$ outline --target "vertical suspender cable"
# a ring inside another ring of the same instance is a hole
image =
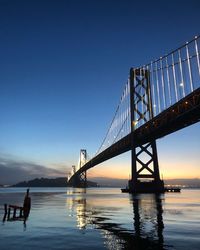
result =
[[[140,98],[141,110],[138,111],[141,112],[142,117],[141,118],[141,125],[144,124],[144,115],[143,117],[144,112],[143,97],[144,99],[143,92],[144,90],[142,84],[143,86],[142,68],[141,70],[141,68],[139,69],[140,75],[140,79],[138,80],[142,82],[140,82],[141,84],[140,89],[140,93],[139,93],[141,100]],[[139,110],[139,106],[138,104],[138,108]]]
[[[174,55],[172,52],[172,63],[173,77],[174,81],[175,95],[176,101],[178,101],[177,85],[176,77],[175,66],[174,59]]]
[[[160,100],[161,102],[160,97],[159,84],[158,75],[158,71],[157,60],[155,63],[156,69],[155,67],[156,80],[157,90],[158,104],[158,113],[162,112],[161,111],[161,105]]]
[[[167,80],[168,89],[169,97],[169,101],[171,107],[172,102],[171,89],[170,85],[169,72],[169,68],[168,63],[167,56],[165,57],[166,61],[166,66]]]
[[[130,102],[130,77],[128,80],[128,97],[129,95],[128,100],[128,110],[129,122],[130,120],[129,125],[129,132],[131,132],[131,109],[130,105],[131,107]]]
[[[144,65],[143,67],[143,73],[145,81],[144,86],[145,86],[144,99],[145,108],[144,115],[144,119],[148,120],[151,118],[146,116],[148,115],[146,114],[149,114],[148,110],[150,107],[149,108],[148,97],[148,85],[147,80],[148,82],[147,75],[149,74],[146,74],[147,71]]]
[[[198,69],[199,75],[200,78],[200,66],[199,53],[198,49],[197,38],[195,40],[195,48],[197,60]]]
[[[189,74],[190,84],[191,92],[194,90],[193,83],[192,75],[191,68],[190,55],[189,54],[188,43],[186,43],[186,48],[187,58],[188,68]]]
[[[163,99],[164,109],[166,109],[166,103],[165,88],[164,79],[163,70],[162,57],[160,59],[160,65],[161,79],[162,85]]]
[[[157,114],[156,109],[155,94],[155,88],[153,73],[154,75],[153,68],[153,64],[151,61],[151,68],[150,72],[151,80],[152,91],[153,103],[153,115],[156,116]]]
[[[133,99],[134,103],[134,110],[135,116],[134,114],[135,121],[134,121],[135,123],[137,119],[138,121],[139,122],[137,110],[138,110],[138,99],[137,101],[138,98],[135,93],[136,91],[135,92],[136,82],[135,77],[136,77],[134,72],[133,86],[134,94],[133,96],[134,100]],[[137,122],[136,126],[138,127],[139,124]],[[131,128],[133,126],[131,123]],[[131,114],[131,109],[130,112]],[[131,82],[130,83],[131,85]],[[131,88],[130,89],[131,91]],[[131,96],[131,93],[130,94]]]
[[[185,97],[185,85],[183,77],[183,70],[182,66],[181,53],[180,48],[178,51],[179,61],[180,73],[181,77],[181,81],[180,85],[183,91],[183,97]]]

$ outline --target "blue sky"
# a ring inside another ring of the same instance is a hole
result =
[[[9,161],[36,164],[55,169],[55,175],[59,171],[65,173],[72,164],[77,164],[80,148],[86,148],[89,154],[93,154],[99,146],[105,134],[113,115],[131,67],[143,65],[181,45],[199,33],[200,21],[200,2],[195,0],[187,1],[135,1],[103,0],[91,1],[87,0],[59,1],[46,0],[24,1],[0,0],[0,37],[1,41],[0,52],[0,153],[1,159],[6,161],[9,168]],[[187,155],[188,160],[192,154],[195,162],[191,164],[195,172],[200,158],[196,150],[200,145],[198,140],[200,133],[200,126],[198,124],[158,141],[158,149],[161,160],[160,164],[166,169],[173,165],[167,166],[166,159],[172,155],[180,157],[180,166]],[[101,165],[109,177],[113,165],[122,165],[126,172],[129,168],[129,153]],[[92,175],[99,175],[100,166],[92,170]],[[190,147],[185,147],[182,137],[189,141]],[[174,144],[176,148],[177,156],[170,151]],[[16,168],[20,168],[20,164],[16,164]],[[200,177],[199,171],[195,174]],[[5,174],[4,179],[9,179]],[[27,170],[27,178],[30,172]]]

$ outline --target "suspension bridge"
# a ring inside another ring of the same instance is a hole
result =
[[[175,50],[146,65],[136,68],[131,68],[129,76],[121,96],[116,111],[103,141],[95,155],[89,159],[86,149],[81,149],[78,167],[72,166],[72,170],[68,177],[68,183],[73,186],[78,187],[87,187],[87,170],[105,161],[130,150],[131,150],[131,178],[129,181],[129,190],[134,193],[141,192],[164,192],[164,184],[160,177],[157,153],[156,140],[190,125],[200,121],[200,36],[196,36],[194,39]]]

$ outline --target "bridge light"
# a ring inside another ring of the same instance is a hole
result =
[[[184,85],[182,81],[180,84],[180,87],[183,87]]]
[[[135,126],[136,126],[138,122],[138,120],[132,122],[134,127]]]
[[[188,103],[186,100],[185,104],[187,105]]]

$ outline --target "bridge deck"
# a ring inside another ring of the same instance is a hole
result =
[[[175,104],[162,112],[146,123],[134,131],[112,145],[100,153],[89,161],[80,169],[73,175],[69,181],[70,184],[75,177],[79,175],[83,172],[105,161],[130,150],[131,150],[132,146],[138,146],[147,143],[152,140],[158,139],[169,134],[200,121],[200,87],[185,97]]]

